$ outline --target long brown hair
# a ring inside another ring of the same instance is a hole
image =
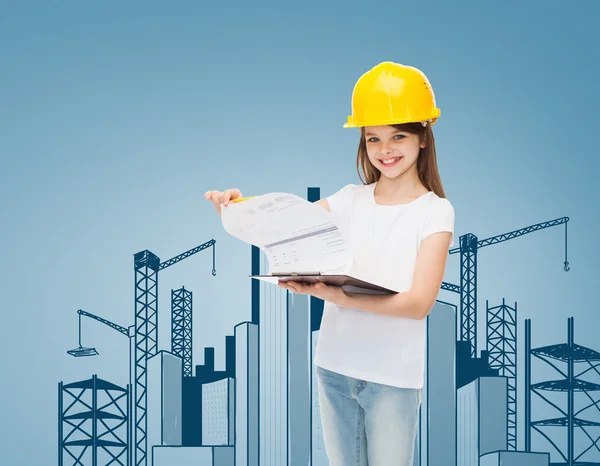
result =
[[[430,124],[424,127],[419,121],[414,123],[396,124],[390,126],[402,131],[419,135],[420,142],[424,142],[427,146],[420,149],[417,161],[417,170],[419,178],[422,183],[428,190],[432,191],[438,196],[442,198],[446,197],[438,170],[434,136]],[[365,129],[363,126],[360,130],[360,139],[356,161],[358,174],[363,184],[370,184],[379,180],[381,173],[370,161],[367,153],[366,144]],[[361,175],[361,169],[365,176],[365,180]]]

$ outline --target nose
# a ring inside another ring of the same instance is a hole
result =
[[[391,153],[392,151],[391,147],[388,146],[384,144],[382,144],[379,150],[379,152],[383,155],[387,155]]]

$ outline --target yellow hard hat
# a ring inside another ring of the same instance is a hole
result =
[[[356,83],[352,96],[352,115],[348,116],[348,121],[342,126],[349,128],[397,124],[412,122],[422,122],[425,126],[429,121],[433,126],[440,114],[440,109],[436,108],[435,97],[427,77],[417,68],[387,61],[377,65],[362,75]]]

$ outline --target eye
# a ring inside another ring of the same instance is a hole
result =
[[[396,135],[395,134],[394,138],[399,140],[405,138],[405,136],[400,134]]]
[[[379,139],[375,137],[370,137],[372,138],[367,139],[367,142],[376,142],[375,140]]]

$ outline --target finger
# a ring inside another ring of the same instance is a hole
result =
[[[227,189],[223,194],[223,201],[224,205],[228,205],[229,201],[230,201],[239,197],[241,197],[241,192],[237,189]]]
[[[223,199],[223,203],[226,207],[228,205],[229,201],[231,198],[231,190],[227,190],[223,192],[222,201]]]
[[[211,197],[211,198],[213,205],[219,214],[221,214],[221,206],[218,194],[213,194]]]
[[[294,282],[293,286],[294,286],[296,292],[301,293],[308,293],[310,290],[310,285],[308,284],[298,282]]]
[[[296,292],[301,292],[302,289],[301,284],[291,281],[287,282],[286,283],[291,291]]]

